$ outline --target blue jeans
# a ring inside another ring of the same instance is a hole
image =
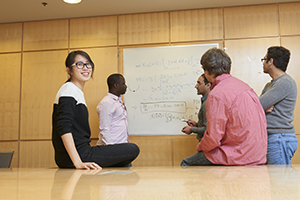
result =
[[[207,159],[202,151],[200,151],[193,155],[182,160],[181,165],[182,166],[198,166],[211,165],[215,165],[212,163]]]
[[[273,134],[268,136],[267,160],[267,164],[286,164],[290,165],[291,163],[291,159],[297,149],[298,143],[297,139],[294,133],[280,133],[278,134]]]

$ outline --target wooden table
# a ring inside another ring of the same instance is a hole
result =
[[[11,200],[20,199],[24,200],[67,199],[78,199],[83,200],[95,199],[99,200],[108,199],[118,200],[127,199],[137,199],[141,200],[150,199],[158,199],[162,200],[171,199],[195,199],[199,200],[204,199],[218,199],[222,200],[231,199],[261,199],[265,200],[270,199],[282,199],[287,200],[296,199],[300,199],[300,191],[299,187],[300,175],[300,165],[284,166],[265,165],[261,166],[240,166],[242,167],[231,166],[185,167],[142,167],[120,168],[105,168],[100,171],[50,168],[46,169],[36,168],[26,168],[0,169],[0,200]]]

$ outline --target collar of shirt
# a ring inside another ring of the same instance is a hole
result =
[[[113,94],[108,92],[108,96],[112,99],[119,102],[124,110],[126,110],[124,103],[122,102],[122,98],[120,95],[119,97]]]
[[[202,104],[206,99],[207,99],[208,95],[207,93],[206,95],[204,95],[201,99]]]
[[[211,90],[222,81],[231,77],[231,75],[229,74],[223,74],[218,76],[217,76],[213,82],[211,89]]]
[[[109,95],[112,99],[117,100],[121,100],[121,96],[117,96],[113,94],[108,92],[108,97]]]

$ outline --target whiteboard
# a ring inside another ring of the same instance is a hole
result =
[[[180,119],[193,119],[197,122],[197,115],[201,105],[201,96],[197,94],[195,87],[198,78],[203,72],[200,65],[201,56],[209,49],[214,47],[218,48],[218,43],[214,44],[193,45],[177,46],[140,48],[123,49],[123,73],[126,81],[127,91],[124,97],[124,102],[127,110],[128,118],[128,127],[130,135],[172,135],[183,134],[180,129],[187,124]]]

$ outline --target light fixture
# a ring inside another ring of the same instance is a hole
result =
[[[81,0],[62,0],[66,3],[71,4],[77,4],[81,2]]]

